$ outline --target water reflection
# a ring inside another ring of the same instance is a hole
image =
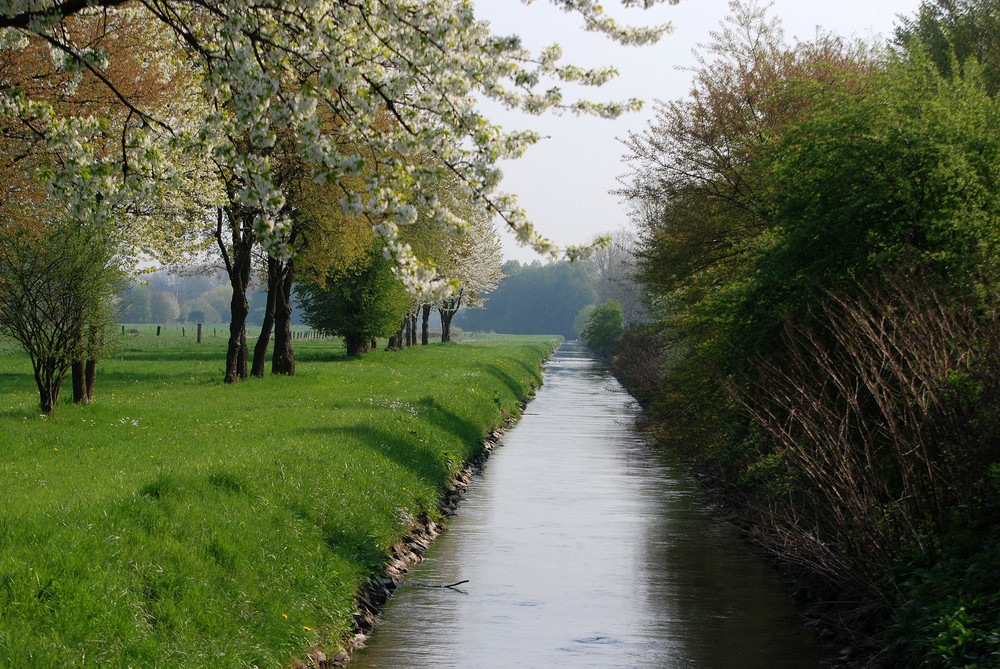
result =
[[[761,669],[820,667],[827,656],[803,625],[772,569],[751,554],[732,528],[714,516],[703,493],[685,472],[651,449],[632,427],[637,409],[633,400],[573,341],[562,346],[547,368],[544,386],[473,485],[450,528],[408,578],[408,583],[431,585],[469,580],[461,592],[404,585],[392,599],[367,649],[356,652],[352,667],[677,667]]]

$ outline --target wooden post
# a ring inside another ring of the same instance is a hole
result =
[[[202,343],[202,324],[198,322],[197,327],[197,343]]]
[[[185,327],[182,326],[182,337],[185,336],[186,336],[186,331]]]
[[[161,326],[158,325],[156,335],[157,333],[157,337],[159,337],[161,333]]]

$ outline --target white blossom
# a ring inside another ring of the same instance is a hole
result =
[[[144,123],[130,134],[124,149],[135,163],[131,180],[90,147],[102,128],[94,119],[53,119],[49,108],[9,90],[0,90],[0,115],[45,118],[46,140],[53,151],[66,158],[51,179],[52,188],[74,213],[97,222],[107,219],[109,206],[94,202],[150,195],[140,176],[156,175],[165,182],[194,160],[208,158],[232,171],[239,186],[238,203],[256,212],[256,231],[276,256],[290,253],[282,247],[285,198],[271,174],[268,156],[280,128],[293,130],[317,182],[345,184],[345,178],[364,179],[364,193],[352,192],[341,200],[346,214],[370,214],[401,279],[417,296],[445,295],[457,282],[443,279],[398,242],[398,229],[417,220],[417,211],[430,206],[434,220],[458,233],[468,232],[468,224],[432,199],[421,199],[440,176],[434,169],[414,169],[427,155],[466,185],[468,192],[510,227],[521,242],[548,256],[560,255],[559,249],[535,230],[513,197],[495,191],[501,177],[497,161],[519,156],[540,137],[535,132],[507,132],[484,117],[476,108],[477,95],[529,112],[566,111],[612,117],[639,106],[637,101],[602,103],[585,100],[565,101],[558,81],[600,86],[616,75],[614,68],[581,68],[561,63],[561,50],[555,45],[532,57],[515,38],[492,35],[487,23],[476,19],[470,0],[140,0],[116,10],[117,2],[92,0],[87,9],[57,0],[0,0],[0,49],[23,49],[26,36],[36,35],[53,45],[53,60],[67,72],[104,69],[109,55],[77,43],[60,27],[66,13],[109,10],[141,13],[160,21],[165,31],[201,70],[205,106],[200,115],[183,121],[158,109],[142,109]],[[657,40],[666,26],[628,28],[607,17],[596,0],[551,0],[566,11],[580,14],[584,29],[601,32],[625,44],[642,44]],[[366,147],[366,155],[383,156],[378,165],[366,165],[360,154],[340,155],[340,146]],[[338,142],[325,133],[319,115],[337,119]],[[655,0],[621,0],[625,6],[647,6]],[[574,258],[586,252],[572,247],[564,254]]]

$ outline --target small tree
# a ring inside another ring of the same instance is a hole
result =
[[[618,340],[621,336],[623,331],[623,313],[621,304],[616,301],[608,301],[593,310],[580,336],[581,340],[594,352],[605,358],[610,357]]]
[[[109,251],[110,246],[91,230],[71,223],[55,222],[34,228],[3,225],[0,247],[0,331],[16,340],[30,357],[39,394],[41,411],[49,414],[55,409],[63,378],[74,362],[86,360],[88,381],[82,390],[84,397],[92,398],[97,355],[102,344],[104,330],[110,323],[112,314],[111,299],[122,276]]]
[[[348,356],[352,356],[367,352],[371,338],[393,335],[398,329],[400,322],[409,309],[411,299],[392,271],[392,262],[384,256],[380,249],[373,246],[366,255],[350,266],[328,273],[323,283],[297,283],[295,289],[303,314],[303,321],[318,331],[344,338]]]

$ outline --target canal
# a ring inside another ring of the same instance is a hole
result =
[[[445,534],[439,538],[389,602],[367,648],[356,651],[351,667],[415,668],[438,667],[570,667],[574,668],[645,667],[716,669],[800,669],[823,666],[830,655],[807,629],[775,570],[753,552],[732,526],[719,518],[708,495],[684,468],[650,447],[634,425],[638,409],[633,399],[579,344],[568,341],[557,352],[546,369],[543,386],[474,481]],[[429,587],[468,580],[456,589]]]

